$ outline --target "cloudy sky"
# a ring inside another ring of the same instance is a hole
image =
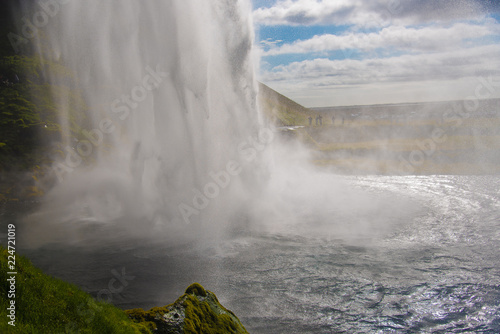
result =
[[[465,0],[253,0],[253,19],[256,28],[258,51],[260,55],[259,80],[287,96],[308,107],[455,100],[474,96],[477,87],[484,78],[500,81],[500,0],[477,1]],[[500,97],[500,84],[494,91],[491,97]]]

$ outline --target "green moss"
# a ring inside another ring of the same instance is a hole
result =
[[[206,299],[199,299],[193,295],[189,295],[184,299],[183,304],[185,308],[186,319],[183,333],[248,333],[236,317],[219,303],[213,293],[209,292]]]
[[[17,275],[15,275],[16,286],[15,293],[16,318],[15,327],[8,325],[7,320],[7,307],[12,299],[7,298],[10,286],[7,280],[11,275],[7,275],[8,258],[9,254],[6,249],[0,246],[0,261],[2,268],[0,272],[0,316],[3,320],[0,324],[0,333],[132,333],[151,333],[146,324],[137,324],[130,320],[123,311],[109,304],[95,301],[91,296],[73,285],[51,277],[45,274],[33,266],[29,260],[16,254],[16,267]]]
[[[195,296],[199,296],[206,297],[207,295],[207,294],[204,288],[198,283],[193,283],[186,289],[185,294],[194,294]]]
[[[140,309],[135,309],[126,311],[130,318],[146,326],[147,323],[154,322],[158,333],[208,333],[212,334],[235,333],[248,333],[244,327],[235,315],[220,304],[215,294],[205,289],[198,283],[194,283],[187,288],[185,294],[178,299],[172,304],[162,307],[156,307],[148,311]]]
[[[77,80],[70,70],[60,64],[52,62],[46,60],[42,62],[38,56],[14,55],[9,55],[0,58],[0,173],[6,173],[0,186],[0,200],[24,199],[33,196],[39,196],[43,192],[36,190],[32,191],[29,187],[38,186],[31,180],[23,176],[31,173],[36,166],[50,166],[55,157],[65,158],[64,144],[73,139],[83,140],[82,128],[90,128],[90,120],[88,116],[88,108],[82,96]],[[57,84],[52,84],[46,81],[44,73],[49,73],[58,78]],[[88,164],[92,163],[93,155],[83,161]],[[67,131],[62,130],[67,127]]]

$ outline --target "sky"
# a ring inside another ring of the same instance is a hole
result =
[[[438,101],[463,100],[477,95],[478,87],[485,81],[500,81],[500,0],[475,1],[469,0],[253,0],[253,20],[256,32],[256,52],[258,56],[258,79],[272,88],[307,107],[316,107]],[[500,98],[500,85],[491,85],[488,92],[479,91],[479,97]]]

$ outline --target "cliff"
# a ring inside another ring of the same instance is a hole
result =
[[[309,124],[308,118],[311,117],[315,118],[318,113],[306,108],[274,90],[262,83],[259,83],[258,101],[260,109],[269,122],[278,126],[304,126]]]

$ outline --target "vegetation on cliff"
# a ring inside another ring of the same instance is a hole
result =
[[[66,135],[77,139],[82,137],[81,127],[88,123],[86,104],[79,88],[78,80],[73,73],[60,62],[50,62],[44,55],[43,45],[37,45],[42,49],[35,52],[35,46],[30,43],[25,43],[22,48],[15,50],[9,38],[16,30],[16,23],[10,12],[11,7],[17,4],[12,1],[0,4],[0,67],[0,200],[10,200],[41,195],[42,190],[38,181],[51,170],[47,168],[56,158],[65,156],[64,147],[59,143],[68,142],[70,138],[62,138]],[[48,80],[49,76],[58,80]],[[43,36],[38,37],[43,41]]]
[[[70,131],[64,131],[75,138],[79,138],[81,120],[85,121],[87,107],[77,89],[71,72],[59,64],[43,62],[35,56],[19,55],[11,55],[0,58],[0,173],[2,174],[0,192],[0,201],[3,197],[10,198],[27,197],[38,194],[39,190],[26,188],[38,186],[32,181],[45,172],[41,168],[49,166],[56,156],[64,156],[63,148],[59,144],[68,138],[63,138],[62,124],[66,124]],[[57,86],[49,84],[45,77],[47,72],[60,76],[65,84]],[[59,110],[66,110],[66,114],[62,114]]]
[[[46,275],[40,270],[33,266],[29,259],[15,254],[15,275],[7,274],[13,270],[8,269],[8,251],[0,245],[0,261],[1,265],[0,276],[0,329],[0,333],[101,333],[151,333],[143,325],[135,323],[128,318],[124,311],[109,304],[97,301],[74,285],[65,282]],[[15,314],[15,326],[9,325],[11,314]],[[11,306],[11,301],[15,301],[13,313],[7,309]]]
[[[259,88],[258,97],[260,110],[269,122],[274,125],[281,126],[290,126],[307,125],[309,117],[315,118],[318,114],[307,108],[306,108],[292,100],[268,87],[264,83],[259,83]]]

